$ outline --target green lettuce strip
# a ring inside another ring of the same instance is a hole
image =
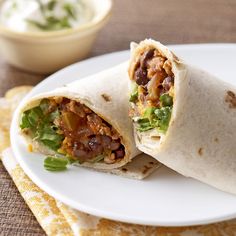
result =
[[[130,95],[129,102],[135,103],[136,101],[137,103],[138,97],[138,86],[136,86],[138,85],[134,86],[132,93]]]
[[[167,94],[160,95],[160,99],[162,107],[161,108],[149,107],[146,109],[142,117],[138,118],[137,122],[138,126],[138,128],[137,128],[139,132],[143,132],[156,128],[161,132],[164,133],[167,131],[171,117],[172,110],[173,106],[173,98]]]
[[[58,132],[59,128],[54,124],[54,120],[61,115],[58,109],[52,112],[48,112],[49,108],[49,99],[43,99],[38,106],[28,110],[23,113],[21,120],[20,127],[22,130],[26,130],[30,131],[29,133],[33,139],[41,143],[50,149],[58,153],[58,156],[52,157],[47,157],[44,162],[44,168],[49,171],[59,171],[67,169],[67,164],[77,163],[81,164],[83,163],[78,156],[78,160],[74,160],[74,158],[68,155],[60,154],[59,148],[61,147],[64,136]],[[91,163],[96,163],[101,161],[106,157],[102,154],[95,157],[87,161]]]
[[[61,145],[64,138],[64,136],[58,133],[58,127],[53,123],[56,118],[60,116],[60,113],[58,109],[54,111],[49,113],[47,112],[49,107],[49,100],[45,99],[41,101],[40,105],[24,112],[22,116],[20,127],[22,129],[29,129],[31,135],[33,139],[38,141],[42,143],[50,149],[54,151],[57,151]]]

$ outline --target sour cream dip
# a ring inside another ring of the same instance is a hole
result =
[[[0,9],[0,24],[15,31],[23,32],[34,31],[54,31],[66,29],[71,28],[75,28],[81,25],[88,23],[93,17],[93,13],[92,9],[86,2],[86,0],[6,0],[1,2]]]

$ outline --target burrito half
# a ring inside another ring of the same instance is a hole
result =
[[[235,146],[236,134],[236,88],[218,79],[212,75],[206,72],[186,64],[175,56],[168,48],[153,40],[145,40],[138,44],[132,44],[132,52],[129,69],[130,83],[130,111],[129,113],[133,120],[135,139],[137,146],[140,150],[152,156],[165,165],[186,176],[192,177],[206,183],[228,192],[236,194],[236,150]]]
[[[126,63],[113,68],[99,73],[90,77],[83,79],[46,93],[40,94],[30,99],[23,104],[20,110],[19,119],[19,125],[21,134],[25,137],[29,145],[30,149],[48,155],[58,155],[84,166],[100,169],[111,169],[120,167],[131,161],[131,159],[140,153],[135,146],[132,130],[132,124],[128,116],[128,105],[127,101],[128,95],[127,82],[128,84],[127,67]]]

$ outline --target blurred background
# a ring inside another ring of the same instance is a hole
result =
[[[236,0],[145,0],[114,0],[114,6],[112,18],[108,24],[101,33],[96,43],[93,51],[93,55],[125,49],[127,49],[130,41],[139,41],[145,38],[151,37],[160,41],[165,44],[205,43],[224,42],[236,42]]]
[[[114,0],[114,4],[111,18],[108,23],[101,31],[95,43],[89,56],[95,56],[116,51],[129,49],[129,45],[131,41],[139,41],[151,37],[165,44],[205,43],[232,43],[236,42],[236,0],[145,0]],[[0,56],[0,79],[1,83],[0,92],[2,96],[6,90],[14,86],[25,84],[34,85],[46,77],[25,72],[8,65]]]

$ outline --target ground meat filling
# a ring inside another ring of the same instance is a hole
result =
[[[113,127],[87,107],[80,103],[70,100],[66,98],[59,98],[55,99],[50,99],[50,110],[52,111],[59,108],[60,115],[54,122],[59,129],[60,133],[64,135],[64,139],[60,148],[59,151],[70,156],[74,159],[83,162],[97,162],[99,157],[106,163],[111,164],[116,162],[124,158],[125,154],[124,146],[121,143],[120,137],[116,130],[113,129]]]
[[[161,95],[165,93],[169,93],[169,91],[174,84],[174,74],[172,73],[172,69],[171,62],[165,57],[156,49],[149,49],[140,55],[139,61],[136,65],[134,73],[133,79],[138,86],[138,95],[139,93],[138,100],[145,106],[160,107],[160,101],[159,99]]]

